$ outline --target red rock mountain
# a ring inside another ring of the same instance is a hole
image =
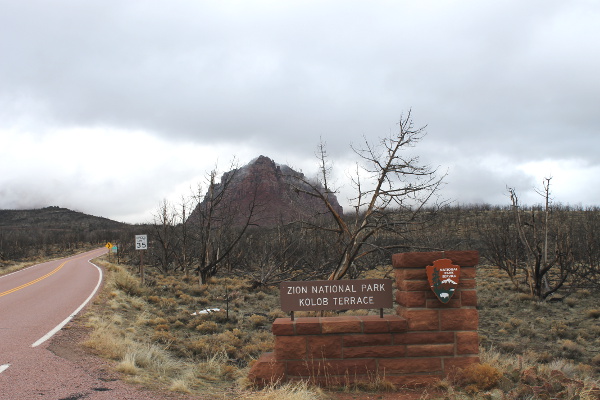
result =
[[[205,198],[190,215],[190,219],[201,218],[201,214],[206,213],[209,202],[211,190],[214,198],[222,195],[218,212],[231,215],[235,213],[233,217],[236,225],[244,223],[254,204],[252,223],[264,227],[275,226],[301,220],[307,220],[327,213],[327,209],[321,200],[302,192],[302,190],[311,191],[311,187],[306,182],[306,177],[301,173],[296,171],[285,165],[279,165],[269,158],[264,156],[259,157],[243,167],[224,173],[219,182],[209,189]],[[338,213],[344,213],[334,194],[330,194],[330,202]],[[319,190],[323,191],[322,186],[310,182]]]

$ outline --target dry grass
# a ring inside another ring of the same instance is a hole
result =
[[[590,310],[586,310],[585,313],[586,317],[594,319],[596,319],[600,318],[600,309],[588,309]]]
[[[30,261],[22,262],[0,261],[0,276],[7,275],[16,272],[20,270],[37,264],[43,262],[50,260],[44,260],[38,259]]]
[[[504,374],[497,368],[487,363],[477,364],[470,366],[461,372],[459,378],[463,386],[465,386],[467,391],[475,393],[482,391],[489,390],[496,387]]]
[[[148,272],[148,286],[141,287],[132,268],[100,261],[107,271],[107,281],[100,300],[88,315],[88,324],[94,329],[86,344],[101,354],[116,361],[116,367],[129,381],[202,397],[229,399],[331,399],[331,393],[303,383],[276,385],[258,391],[250,388],[245,381],[249,363],[274,346],[270,326],[274,319],[286,315],[279,309],[277,289],[267,289],[254,293],[244,280],[229,278],[213,278],[209,285],[199,286],[194,279],[187,280],[179,276],[164,276]],[[535,398],[531,391],[546,384],[561,390],[548,394],[563,399],[592,399],[587,394],[598,382],[600,363],[597,353],[587,351],[599,345],[600,328],[594,329],[596,319],[593,306],[585,301],[592,296],[581,296],[580,301],[557,305],[537,302],[529,297],[510,292],[510,285],[504,285],[503,277],[492,269],[483,269],[480,277],[484,278],[480,287],[481,364],[457,378],[440,383],[445,389],[447,399],[477,399],[502,398],[507,400]],[[395,390],[383,381],[351,386],[341,389],[349,395]],[[207,308],[218,308],[223,311],[192,315]],[[589,325],[576,326],[572,318],[588,321]],[[498,294],[498,287],[504,287],[509,293]],[[228,302],[228,317],[225,309]]]
[[[438,385],[438,389],[443,389],[446,393],[443,399],[448,400],[480,400],[487,399],[517,400],[524,399],[528,400],[545,399],[586,400],[597,400],[600,395],[600,381],[597,375],[590,369],[567,360],[561,359],[556,359],[546,364],[540,364],[531,354],[517,355],[508,355],[493,348],[489,349],[481,348],[480,353],[481,364],[475,365],[462,371],[451,379],[444,380]]]
[[[487,348],[492,346],[508,354],[535,354],[534,358],[543,363],[559,358],[571,360],[575,363],[591,365],[593,356],[600,354],[600,325],[598,321],[600,314],[597,305],[598,294],[588,289],[583,289],[571,294],[561,302],[538,301],[527,294],[515,291],[505,275],[492,267],[480,266],[477,271],[478,291],[478,304],[480,319],[479,332],[482,345]]]
[[[137,366],[135,358],[130,354],[126,354],[120,363],[116,366],[116,370],[125,374],[130,375],[135,375],[139,374],[140,370]]]
[[[243,310],[232,307],[229,320],[223,312],[192,316],[193,312],[202,310],[204,304],[217,304],[219,309],[224,290],[219,281],[213,282],[213,287],[198,288],[194,283],[187,283],[172,277],[155,276],[152,286],[141,287],[137,278],[126,267],[99,260],[107,272],[106,284],[100,300],[88,314],[88,324],[93,330],[85,344],[101,355],[116,361],[116,369],[124,374],[126,380],[150,387],[160,387],[183,393],[200,394],[219,392],[236,387],[236,381],[246,375],[248,363],[264,352],[272,349],[272,335],[266,330],[271,321],[267,316],[254,313],[244,316]],[[244,303],[264,302],[267,296],[264,292],[256,296],[249,293],[240,294],[244,284],[227,279],[228,291],[238,291],[237,296],[244,296]]]
[[[305,382],[299,382],[295,383],[289,383],[281,385],[274,385],[267,387],[261,391],[247,393],[246,399],[253,400],[320,400],[328,398],[322,390],[309,385]]]

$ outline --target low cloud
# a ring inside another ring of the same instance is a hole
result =
[[[0,49],[4,62],[0,64],[0,208],[57,204],[117,218],[138,219],[162,198],[178,196],[181,188],[200,178],[218,162],[222,166],[235,156],[242,164],[261,154],[310,171],[317,143],[324,141],[332,158],[339,166],[351,164],[350,142],[374,141],[396,129],[395,123],[411,108],[416,126],[427,125],[428,135],[416,149],[426,162],[448,171],[445,195],[459,202],[504,202],[506,184],[529,193],[545,173],[556,174],[556,196],[586,205],[597,200],[599,148],[597,100],[600,53],[595,37],[600,33],[600,6],[584,1],[510,1],[499,3],[434,1],[383,2],[313,1],[201,2],[185,1],[145,3],[89,0],[84,3],[68,0],[44,3],[10,0],[0,4]],[[557,178],[566,169],[572,178]],[[553,171],[539,171],[553,164]],[[346,185],[341,171],[339,185]]]

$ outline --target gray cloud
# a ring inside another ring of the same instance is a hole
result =
[[[416,125],[428,125],[428,135],[421,146],[425,160],[450,167],[446,191],[453,196],[477,201],[498,202],[505,185],[540,180],[519,166],[537,160],[584,160],[586,165],[597,166],[600,117],[598,110],[600,51],[596,38],[600,32],[600,7],[585,1],[492,2],[488,1],[370,1],[217,1],[67,1],[43,2],[14,0],[0,3],[0,93],[0,135],[13,138],[21,132],[47,138],[62,130],[89,128],[87,136],[101,131],[140,132],[174,146],[215,146],[228,154],[212,154],[214,160],[198,162],[198,169],[237,154],[243,162],[261,154],[306,165],[321,137],[328,143],[330,153],[343,164],[349,154],[349,143],[381,136],[393,129],[401,114],[412,107]],[[202,175],[196,169],[170,174],[159,189],[164,194],[180,183]],[[504,159],[503,171],[488,170],[485,162],[489,159]],[[165,168],[154,153],[148,155],[148,169]],[[73,175],[57,173],[57,178],[79,182]],[[5,181],[2,193],[19,192]],[[17,198],[30,198],[21,191]],[[130,151],[141,151],[133,143]]]

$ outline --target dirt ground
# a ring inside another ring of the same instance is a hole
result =
[[[339,393],[327,392],[327,395],[330,395],[332,400],[432,400],[434,399],[443,398],[443,394],[438,392],[432,392],[429,390],[424,389],[422,390],[401,390],[396,392],[374,393],[371,394],[367,393]]]
[[[138,399],[190,400],[194,398],[174,392],[155,390],[147,390],[139,386],[128,384],[122,381],[122,375],[115,371],[113,362],[95,355],[83,345],[90,331],[77,320],[70,323],[51,340],[46,349],[51,352],[79,370],[86,376],[95,381],[102,383],[102,391],[111,398]],[[85,398],[95,398],[98,393],[85,394]]]

